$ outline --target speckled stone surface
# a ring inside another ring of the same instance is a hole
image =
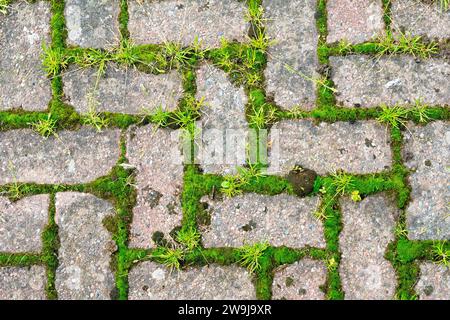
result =
[[[0,252],[32,252],[39,253],[42,248],[41,234],[48,222],[49,195],[37,195],[24,198],[14,203],[10,202],[7,198],[0,197]]]
[[[138,44],[159,44],[167,42],[176,42],[186,46],[194,44],[196,36],[204,48],[219,47],[222,38],[242,42],[246,41],[249,26],[244,19],[247,12],[246,3],[233,0],[159,0],[153,1],[146,0],[142,1],[129,1],[129,22],[128,26],[131,39]]]
[[[420,266],[421,275],[415,289],[418,295],[420,300],[450,300],[450,268],[440,265],[434,264],[430,262],[422,262]]]
[[[66,0],[64,13],[68,35],[67,41],[69,45],[78,46],[88,48],[108,48],[119,45],[120,38],[119,25],[120,1],[112,0]]]
[[[450,64],[444,60],[436,59],[419,60],[407,56],[376,58],[361,55],[361,56],[352,55],[343,57],[330,57],[330,64],[332,68],[332,79],[338,91],[336,98],[338,103],[346,107],[374,107],[382,104],[393,105],[397,103],[406,104],[412,103],[417,99],[422,99],[423,103],[434,105],[450,105]]]
[[[388,134],[385,127],[374,121],[336,122],[332,124],[324,123],[316,125],[311,120],[284,120],[277,123],[272,127],[269,138],[270,149],[268,173],[279,173],[286,174],[297,165],[313,170],[320,174],[330,173],[340,169],[352,173],[374,173],[390,168],[392,159],[388,138]]]
[[[33,266],[29,267],[0,267],[0,300],[45,300],[46,298],[45,289],[46,281],[46,274],[45,267],[39,266]]]
[[[289,195],[268,196],[256,194],[247,194],[230,198],[226,198],[222,201],[212,201],[206,196],[201,200],[208,204],[208,211],[211,216],[211,224],[202,231],[204,247],[239,247],[245,244],[250,244],[267,241],[272,245],[299,248],[306,246],[319,247],[325,247],[322,224],[313,215],[319,204],[319,199],[315,197],[301,198]]]
[[[114,274],[110,268],[111,254],[118,249],[110,234],[103,225],[103,220],[107,217],[115,214],[113,206],[108,202],[89,194],[70,192],[56,193],[56,207],[55,220],[59,228],[58,233],[60,240],[60,247],[58,253],[59,264],[56,273],[55,284],[59,299],[68,300],[99,300],[110,299],[114,292],[115,286]]]
[[[396,275],[391,263],[383,257],[389,243],[394,240],[393,232],[395,225],[395,218],[399,213],[394,199],[384,194],[377,194],[368,197],[357,203],[345,198],[340,201],[343,219],[343,229],[340,235],[340,245],[342,256],[340,267],[340,272],[345,299],[352,300],[382,300],[394,298],[396,283]]]
[[[0,132],[0,177],[0,184],[16,182],[49,184],[66,183],[64,184],[86,183],[108,174],[119,158],[120,152],[119,144],[120,130],[105,130],[99,134],[95,129],[85,127],[77,131],[62,131],[58,133],[58,137],[51,136],[46,140],[33,131],[25,129]]]
[[[82,113],[88,112],[90,108],[95,108],[95,110],[100,112],[104,111],[117,113],[130,114],[141,114],[144,112],[152,112],[159,107],[170,111],[174,110],[177,106],[178,101],[181,97],[183,92],[181,76],[176,71],[172,71],[166,74],[156,75],[140,72],[133,67],[126,68],[113,64],[107,64],[106,73],[100,78],[97,89],[95,85],[98,78],[97,69],[92,68],[86,69],[82,69],[74,65],[65,72],[63,77],[64,91],[68,103],[74,107],[77,112]]]
[[[256,300],[255,291],[250,276],[245,269],[234,266],[221,267],[213,264],[209,266],[197,269],[191,268],[178,272],[176,271],[172,272],[164,267],[153,262],[143,262],[132,268],[129,274],[129,300],[136,300],[245,300]]]
[[[276,103],[287,110],[299,105],[304,109],[310,109],[314,107],[316,95],[314,82],[306,78],[317,78],[316,69],[318,65],[317,51],[318,37],[315,18],[316,8],[316,0],[263,0],[263,6],[265,10],[266,28],[267,34],[274,42],[268,51],[268,62],[265,74],[267,85],[267,94],[274,97]]]
[[[41,54],[43,53],[42,44],[50,45],[50,3],[46,1],[38,1],[33,4],[20,1],[9,5],[8,12],[5,16],[0,14],[0,67],[0,110],[17,109],[21,108],[28,111],[35,111],[46,110],[51,98],[51,90],[50,83],[42,66]]]
[[[427,240],[450,239],[450,188],[449,184],[450,178],[450,122],[437,121],[420,127],[410,122],[404,136],[403,158],[407,167],[412,170],[408,178],[411,189],[411,200],[406,210],[407,218],[407,224],[410,239],[421,240]]]
[[[382,0],[329,0],[327,3],[327,15],[328,29],[327,42],[332,43],[345,40],[351,43],[359,43],[369,41],[384,34],[384,28]]]
[[[133,210],[133,219],[130,232],[130,247],[136,247],[147,248],[156,246],[151,237],[157,232],[163,232],[167,239],[171,230],[181,224],[182,215],[181,204],[181,196],[183,181],[183,168],[181,154],[179,132],[161,128],[157,129],[150,125],[145,127],[133,128],[128,132],[127,149],[127,156],[129,163],[137,169],[136,184],[138,192],[137,197],[137,203]]]
[[[433,4],[427,4],[423,1],[411,0],[393,0],[391,4],[391,11],[392,21],[391,26],[394,31],[394,33],[399,34],[400,32],[409,34],[413,36],[426,36],[433,39],[444,40],[450,38],[450,10],[444,12],[440,7],[439,1]]]
[[[279,300],[325,300],[325,293],[319,288],[325,285],[327,274],[327,270],[323,262],[313,260],[305,258],[300,261],[293,264],[280,267],[275,273],[272,288],[272,299]]]

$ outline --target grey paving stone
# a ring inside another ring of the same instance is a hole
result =
[[[411,0],[393,0],[391,6],[392,28],[396,34],[403,33],[407,33],[413,36],[423,36],[440,40],[444,40],[450,38],[450,11],[442,11],[438,0],[433,4],[427,4],[423,1]]]
[[[211,216],[211,224],[202,231],[204,247],[239,247],[245,244],[250,244],[267,241],[272,245],[299,248],[306,246],[319,247],[325,247],[322,224],[313,215],[319,204],[319,199],[315,197],[304,198],[283,194],[275,196],[269,196],[250,193],[231,198],[226,198],[221,201],[214,201],[205,196],[201,201],[208,204],[208,211]]]
[[[132,0],[129,4],[129,22],[128,27],[131,39],[138,44],[143,44],[173,42],[179,43],[185,46],[192,45],[197,36],[203,47],[219,47],[221,38],[242,42],[246,40],[249,25],[245,20],[247,10],[244,2],[233,0],[162,0],[152,1],[145,0],[140,2]]]
[[[59,265],[56,272],[56,279],[55,284],[59,299],[66,300],[99,300],[110,299],[115,287],[114,275],[110,268],[111,254],[116,251],[117,247],[110,234],[103,225],[103,221],[106,217],[115,215],[114,207],[108,202],[92,195],[74,192],[56,193],[56,209],[55,220],[59,228],[60,247],[58,254]]]
[[[317,55],[318,35],[315,18],[316,8],[316,0],[263,0],[268,36],[275,42],[268,51],[268,62],[265,74],[267,85],[267,93],[273,96],[277,104],[286,109],[290,109],[296,106],[300,106],[304,109],[313,109],[315,102],[315,87],[314,82],[305,78],[317,78],[318,59]]]
[[[155,243],[152,239],[155,232],[163,232],[167,239],[171,230],[177,226],[181,225],[182,214],[180,197],[182,192],[183,176],[183,169],[179,139],[179,132],[161,128],[157,129],[151,125],[143,127],[133,128],[129,131],[127,143],[127,156],[129,163],[137,169],[136,183],[137,189],[137,203],[133,210],[133,219],[130,232],[130,246],[143,248],[154,247]]]
[[[37,195],[28,197],[13,203],[6,198],[0,196],[0,252],[41,252],[42,246],[41,235],[48,221],[49,195]]]
[[[112,0],[90,1],[92,0],[66,0],[64,13],[66,21],[66,25],[68,32],[67,44],[75,46],[97,48],[108,48],[119,44],[120,36],[119,25],[120,1]]]
[[[332,68],[332,78],[338,91],[336,99],[339,103],[346,107],[374,107],[384,103],[388,105],[413,103],[417,99],[421,99],[425,103],[433,105],[450,105],[450,84],[448,80],[450,76],[450,64],[444,60],[436,59],[419,60],[412,57],[404,56],[377,58],[353,55],[342,57],[330,57],[330,64]]]
[[[284,266],[275,272],[272,288],[272,299],[293,300],[325,300],[325,293],[319,288],[324,285],[325,285],[327,277],[327,269],[323,262],[311,260],[312,259],[304,259],[298,262],[297,262],[292,265]]]
[[[415,288],[420,300],[450,300],[450,269],[444,266],[435,264],[428,262],[422,262],[420,266],[421,273],[419,281],[417,284],[416,288]]]
[[[46,298],[45,289],[46,281],[46,275],[45,268],[41,266],[33,266],[28,268],[14,267],[0,267],[0,300],[45,300]]]
[[[143,262],[131,269],[129,276],[129,300],[166,300],[170,299],[175,300],[243,300],[256,299],[255,290],[252,284],[250,276],[245,269],[234,266],[230,266],[222,267],[214,264],[200,268],[191,268],[178,272],[172,272],[164,267],[153,262]]]
[[[248,99],[242,87],[236,88],[229,80],[225,72],[208,64],[203,64],[197,72],[197,100],[204,99],[205,106],[202,110],[202,118],[198,125],[201,130],[198,154],[198,161],[201,165],[205,173],[228,174],[235,172],[235,167],[244,165],[246,162],[246,147],[249,138],[247,129],[248,125],[246,119],[245,110]]]
[[[327,2],[327,18],[328,30],[327,43],[333,43],[341,40],[345,40],[351,43],[360,43],[372,40],[375,38],[384,34],[384,27],[382,3],[381,0],[331,0]]]
[[[340,244],[342,255],[340,270],[343,291],[347,300],[378,300],[393,299],[396,286],[396,274],[391,264],[383,257],[389,243],[394,240],[393,232],[395,225],[395,217],[399,214],[395,204],[395,200],[382,193],[365,198],[360,202],[356,203],[346,198],[341,201],[341,206],[344,226],[340,236]]]
[[[277,123],[272,127],[269,138],[270,149],[268,173],[279,173],[286,174],[297,165],[313,170],[322,175],[333,172],[339,169],[352,173],[371,173],[381,171],[390,167],[392,155],[385,126],[373,121],[357,121],[353,123],[346,122],[324,123],[316,125],[310,120],[285,120]]]
[[[84,183],[92,181],[99,177],[107,175],[118,160],[120,153],[119,141],[120,137],[120,130],[108,130],[98,133],[93,129],[84,127],[77,131],[63,131],[58,133],[58,137],[50,137],[46,140],[33,131],[25,129],[0,132],[0,177],[0,184],[17,182],[24,183],[57,184],[67,184]]]
[[[50,41],[50,3],[46,1],[38,1],[34,4],[18,1],[9,5],[8,14],[0,16],[0,69],[0,111],[4,110],[21,108],[28,111],[46,110],[51,98],[51,87],[42,66],[41,56],[43,52],[42,43],[49,45]]]
[[[407,224],[410,239],[421,240],[429,239],[427,240],[450,239],[450,190],[449,186],[450,172],[450,123],[441,121],[437,121],[424,126],[419,126],[409,123],[408,128],[404,135],[404,140],[403,157],[405,164],[412,172],[409,176],[408,180],[412,189],[411,194],[411,200],[406,210],[407,216]]]
[[[115,64],[107,64],[106,73],[100,78],[97,89],[96,84],[98,79],[97,70],[93,68],[85,69],[81,69],[77,66],[73,66],[66,71],[63,77],[64,91],[69,104],[73,105],[76,111],[80,113],[85,113],[93,108],[97,111],[102,112],[109,112],[129,114],[141,114],[145,111],[153,111],[160,106],[165,110],[173,111],[177,106],[178,101],[182,96],[183,91],[181,78],[177,71],[172,71],[166,74],[156,75],[143,73],[137,70],[133,67],[129,68],[120,67]]]

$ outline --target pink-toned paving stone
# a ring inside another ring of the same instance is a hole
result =
[[[46,298],[45,287],[47,282],[45,266],[32,266],[30,267],[0,267],[0,300],[45,300]]]
[[[420,300],[450,300],[450,268],[443,265],[440,265],[429,262],[421,262],[420,265],[420,277],[415,289],[418,295]]]

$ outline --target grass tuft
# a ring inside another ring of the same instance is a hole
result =
[[[262,243],[257,243],[253,245],[245,245],[239,249],[239,253],[240,259],[239,261],[242,266],[247,268],[250,273],[254,273],[260,270],[261,268],[260,260],[264,253],[269,247],[269,243],[267,241]]]
[[[382,110],[378,117],[377,116],[377,121],[383,124],[387,124],[397,129],[400,129],[400,126],[406,127],[407,118],[408,112],[408,110],[400,106],[396,105],[392,107],[389,107],[385,105],[381,105]]]
[[[45,119],[40,119],[36,122],[35,123],[31,123],[32,129],[38,133],[43,137],[46,139],[50,136],[53,135],[57,137],[56,129],[57,125],[57,120],[52,118],[52,116],[50,112]]]

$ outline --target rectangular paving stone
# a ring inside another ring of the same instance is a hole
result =
[[[276,103],[287,110],[299,105],[304,109],[310,109],[314,107],[316,95],[314,82],[306,78],[317,78],[318,59],[317,55],[318,35],[315,18],[316,8],[316,0],[263,0],[263,6],[265,11],[266,29],[267,34],[274,43],[268,50],[268,62],[265,74],[268,95],[273,96]]]
[[[29,111],[39,111],[46,110],[51,99],[51,85],[43,69],[41,56],[43,53],[42,44],[50,45],[50,3],[46,1],[39,1],[32,3],[22,1],[9,4],[6,15],[0,14],[0,68],[0,111],[11,109],[21,109]]]
[[[55,220],[59,228],[58,234],[60,239],[60,245],[58,253],[59,266],[56,271],[56,277],[55,284],[59,299],[66,300],[101,300],[110,299],[114,294],[115,284],[114,275],[110,268],[111,254],[117,250],[116,244],[112,239],[112,235],[106,230],[103,224],[104,219],[115,214],[113,206],[108,202],[92,195],[74,192],[56,193],[56,207]]]
[[[112,0],[102,0],[98,1],[86,0],[66,0],[64,13],[66,25],[68,31],[67,44],[74,46],[78,46],[88,48],[107,48],[119,45],[120,38],[119,25],[120,1]]]
[[[430,262],[421,262],[420,265],[420,278],[417,284],[415,289],[418,295],[420,300],[450,300],[450,269],[442,265],[438,265]]]
[[[336,97],[338,103],[345,107],[375,107],[381,104],[393,105],[398,104],[412,104],[419,98],[424,103],[432,105],[450,105],[450,64],[443,59],[435,59],[419,60],[409,56],[374,58],[367,56],[352,55],[343,57],[330,57],[330,64],[332,68],[332,79],[338,91]]]
[[[228,0],[162,0],[153,1],[146,0],[142,1],[129,1],[129,20],[128,27],[131,39],[138,44],[159,44],[169,42],[174,42],[186,46],[194,44],[196,36],[204,48],[219,47],[222,38],[242,42],[246,40],[249,25],[245,20],[247,9],[244,1]]]
[[[306,246],[317,247],[325,247],[325,243],[322,224],[313,215],[319,204],[319,198],[313,197],[301,198],[285,194],[274,196],[268,196],[251,193],[215,201],[206,196],[202,200],[207,206],[211,219],[211,224],[205,227],[202,233],[203,237],[203,243],[205,247],[239,247],[245,244],[252,244],[266,241],[275,246],[286,246],[296,248],[301,248]]]
[[[49,195],[37,195],[24,198],[16,202],[12,202],[4,197],[0,197],[0,252],[9,252],[13,253],[22,252],[30,252],[39,253],[42,248],[42,244],[41,235],[48,221],[49,199]]]
[[[327,43],[333,43],[344,40],[354,44],[369,41],[384,34],[384,28],[382,0],[330,0],[326,2],[327,14],[327,22],[328,28]]]
[[[166,74],[156,75],[144,73],[139,71],[133,67],[127,68],[120,67],[115,64],[108,64],[105,74],[99,79],[98,78],[98,70],[94,68],[82,69],[74,65],[63,74],[64,92],[68,103],[72,105],[78,113],[87,113],[93,108],[99,112],[108,112],[128,114],[141,114],[145,111],[154,111],[159,107],[171,111],[176,109],[178,101],[182,96],[183,90],[181,77],[176,71],[172,71]],[[95,86],[98,80],[98,86]]]
[[[436,121],[421,127],[410,122],[404,136],[403,158],[406,166],[412,170],[408,178],[411,189],[411,199],[406,210],[407,218],[407,224],[410,239],[419,240],[429,240],[450,239],[450,188],[449,184],[450,178],[450,122]]]
[[[298,165],[305,169],[310,169],[321,175],[333,172],[340,169],[352,173],[368,174],[382,171],[391,167],[392,157],[386,127],[374,121],[366,121],[325,123],[315,124],[310,120],[284,120],[277,123],[272,127],[269,138],[269,173],[279,173],[286,174]]]
[[[250,276],[245,269],[234,266],[230,266],[222,267],[214,264],[200,268],[191,268],[178,272],[172,272],[165,267],[156,263],[148,261],[139,264],[130,270],[129,275],[129,299],[132,300],[256,300],[255,290]]]
[[[128,132],[127,147],[127,157],[129,164],[135,167],[137,171],[136,179],[137,195],[137,203],[133,210],[133,218],[130,233],[130,246],[142,248],[156,247],[152,238],[156,232],[161,232],[167,237],[174,228],[181,225],[182,216],[181,201],[181,196],[183,181],[183,167],[181,155],[181,145],[178,131],[161,128],[157,129],[152,125],[143,127],[133,128]]]
[[[395,0],[391,2],[391,15],[392,19],[391,26],[395,34],[405,33],[414,36],[425,36],[432,39],[443,40],[450,38],[450,10],[445,11],[441,9],[439,1],[435,1],[435,3],[428,4],[424,1],[410,0]]]
[[[46,298],[45,290],[46,282],[46,274],[45,267],[39,266],[33,266],[29,267],[0,267],[0,300],[45,300]]]
[[[394,240],[393,232],[395,225],[395,219],[399,214],[394,200],[384,194],[378,194],[368,197],[357,203],[347,198],[340,200],[343,222],[343,230],[340,235],[340,246],[342,254],[342,259],[340,265],[340,273],[345,299],[352,300],[380,300],[393,299],[396,286],[396,275],[391,263],[384,258],[388,244]]]
[[[278,270],[275,273],[272,286],[272,299],[279,300],[325,300],[325,293],[319,288],[325,285],[327,278],[327,269],[323,262],[311,260],[312,259],[302,259],[302,260],[291,265],[283,266]]]
[[[105,130],[99,133],[94,129],[84,127],[77,131],[63,131],[58,133],[58,137],[53,136],[45,139],[32,130],[24,129],[0,132],[0,180],[0,184],[15,183],[65,184],[86,183],[108,174],[112,168],[117,163],[120,153],[120,130]]]

